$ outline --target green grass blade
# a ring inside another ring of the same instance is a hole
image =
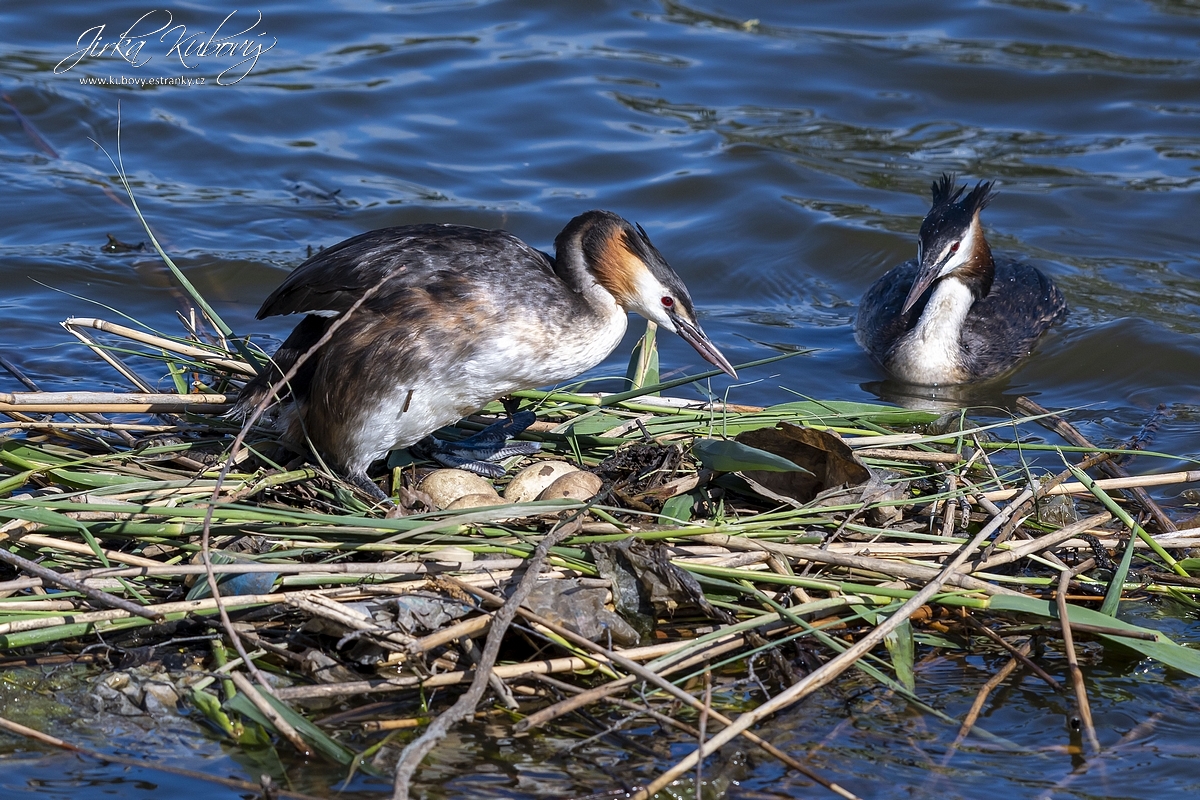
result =
[[[647,320],[645,333],[634,348],[630,360],[626,375],[627,380],[632,389],[637,389],[660,383],[659,370],[659,357],[656,341],[657,324]]]
[[[736,441],[717,439],[699,439],[693,443],[693,450],[699,457],[704,466],[718,472],[760,471],[783,472],[798,472],[811,475],[810,471],[786,458]]]

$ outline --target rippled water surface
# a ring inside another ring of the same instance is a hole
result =
[[[958,399],[1005,408],[1021,393],[1072,413],[1084,432],[1103,443],[1123,440],[1161,403],[1171,408],[1155,448],[1194,457],[1200,449],[1200,264],[1200,6],[1195,0],[856,2],[477,2],[262,4],[262,21],[235,41],[275,42],[241,81],[233,58],[169,52],[182,34],[198,48],[236,7],[194,2],[173,6],[174,34],[147,39],[131,63],[111,53],[74,59],[102,23],[109,43],[152,7],[106,0],[0,8],[0,90],[26,121],[0,107],[0,160],[6,179],[0,199],[0,351],[48,390],[127,386],[71,342],[58,323],[68,316],[132,317],[174,331],[178,297],[153,256],[101,252],[107,233],[132,244],[145,239],[112,178],[117,135],[142,208],[178,263],[237,331],[279,337],[291,322],[252,320],[259,302],[308,251],[371,228],[432,220],[502,227],[545,249],[568,218],[590,207],[608,208],[642,224],[691,289],[707,331],[735,364],[788,348],[813,352],[712,385],[736,402],[763,404],[795,397],[905,400],[852,341],[856,299],[888,266],[913,256],[931,180],[943,171],[999,182],[1000,194],[984,214],[993,249],[1023,254],[1054,277],[1071,303],[1071,316],[1007,382]],[[982,724],[1029,749],[1020,756],[976,746],[948,755],[953,728],[849,683],[772,722],[771,737],[780,746],[812,752],[813,764],[865,797],[1194,797],[1200,790],[1193,681],[1110,654],[1089,668],[1106,758],[1075,776],[1064,700],[1027,681],[1009,690]],[[654,775],[689,745],[662,746],[656,758],[600,744],[564,756],[556,738],[497,740],[480,727],[445,745],[423,778],[429,797],[573,796]],[[226,790],[50,754],[25,753],[0,760],[2,792],[54,797],[236,796]],[[965,657],[924,663],[918,686],[931,703],[960,718],[996,664]],[[825,797],[771,763],[722,758],[730,797]],[[182,765],[256,779],[259,766],[231,761],[211,739],[184,731],[161,752]],[[702,364],[680,339],[661,337],[663,368],[696,371]],[[1187,611],[1146,608],[1186,642],[1200,637]],[[311,765],[297,788],[331,793],[340,778]],[[637,324],[595,376],[622,373]],[[239,7],[220,32],[237,33],[254,24],[257,12]],[[132,85],[129,80],[184,76],[205,85]],[[357,776],[349,794],[381,791],[382,785]],[[149,32],[167,21],[161,9],[135,29]],[[1179,507],[1175,489],[1158,496]],[[3,375],[0,391],[21,388]]]

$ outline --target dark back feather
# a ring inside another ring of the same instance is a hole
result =
[[[543,272],[542,279],[553,274],[553,259],[504,231],[456,225],[424,224],[379,229],[355,236],[317,253],[295,269],[263,303],[257,315],[259,319],[275,315],[322,312],[341,313],[347,310],[368,290],[380,283],[385,285],[365,304],[366,308],[384,309],[393,306],[398,295],[413,287],[426,287],[439,282],[441,274],[476,275],[484,272],[511,271],[519,285],[520,271]]]

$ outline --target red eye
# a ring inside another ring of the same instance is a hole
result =
[[[958,242],[954,242],[950,248],[950,252],[952,253],[956,253],[958,251],[960,243]]]
[[[675,302],[671,296],[663,296],[661,299],[662,306],[669,309],[673,307]]]

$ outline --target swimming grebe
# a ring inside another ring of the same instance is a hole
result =
[[[300,265],[264,302],[256,318],[297,313],[307,314],[275,353],[272,366],[245,385],[232,415],[243,416],[256,406],[274,382],[324,335],[334,321],[374,288],[373,293],[302,366],[290,383],[280,419],[286,440],[299,445],[308,441],[332,466],[375,499],[385,499],[365,470],[393,449],[408,447],[506,393],[564,382],[600,363],[621,342],[631,310],[684,338],[705,359],[735,378],[737,373],[699,327],[688,290],[643,231],[612,212],[593,210],[573,218],[556,238],[553,258],[503,231],[456,225],[423,224],[387,228],[360,234],[321,251]],[[490,435],[502,443],[505,422]]]
[[[1031,350],[1043,333],[1068,313],[1064,297],[1047,276],[1033,266],[1007,258],[993,258],[980,221],[980,212],[993,199],[992,182],[980,182],[963,198],[966,185],[954,190],[954,175],[946,174],[932,184],[932,207],[920,227],[917,258],[892,268],[869,288],[860,304],[855,330],[857,342],[895,378],[912,384],[933,385],[959,384],[996,377],[1015,367]]]

